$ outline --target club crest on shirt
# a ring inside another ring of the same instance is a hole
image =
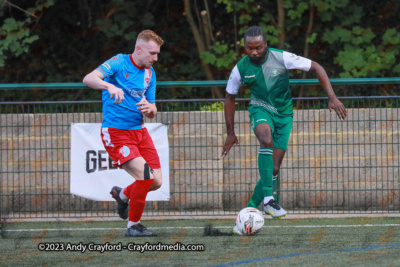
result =
[[[277,69],[272,69],[271,74],[271,76],[278,76],[279,74],[279,70]]]
[[[125,74],[126,78],[127,80],[130,74],[128,73]]]

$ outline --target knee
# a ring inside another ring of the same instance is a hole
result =
[[[268,147],[273,148],[273,144],[272,139],[268,138],[263,138],[265,139],[262,139],[258,142],[260,142],[260,146],[263,147]]]
[[[256,136],[259,141],[261,147],[268,147],[272,148],[273,146],[272,132],[271,128],[268,124],[264,123],[261,123],[257,125],[255,130],[254,132]]]
[[[155,179],[153,180],[152,189],[155,190],[159,189],[162,185],[162,180],[159,179]]]
[[[154,170],[152,174],[153,174],[153,178],[154,178],[152,186],[152,190],[156,190],[160,188],[162,185],[162,174],[160,169],[156,170]]]

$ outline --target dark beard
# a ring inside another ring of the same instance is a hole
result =
[[[265,59],[267,52],[266,48],[263,53],[259,56],[249,56],[250,59],[252,63],[258,65],[262,64]]]

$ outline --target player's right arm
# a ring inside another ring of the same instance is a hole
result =
[[[239,145],[239,143],[234,131],[234,125],[235,103],[235,99],[236,95],[232,95],[227,92],[226,94],[225,101],[225,106],[224,110],[226,123],[227,131],[227,137],[221,155],[223,157],[225,157],[233,145],[234,144]]]
[[[116,87],[112,84],[105,81],[104,80],[104,75],[100,71],[96,69],[84,77],[83,82],[84,84],[93,89],[102,90],[108,90],[111,100],[114,96],[115,98],[114,104],[115,103],[121,103],[124,99],[124,93],[122,89]]]
[[[231,74],[227,85],[226,92],[224,111],[227,131],[227,138],[221,154],[222,157],[225,157],[231,148],[234,144],[239,145],[239,143],[234,131],[234,126],[235,104],[235,99],[241,84],[241,79],[236,65]]]
[[[110,83],[105,81],[105,77],[109,77],[114,75],[121,70],[121,66],[123,62],[123,54],[119,54],[106,61],[102,64],[96,69],[84,77],[83,82],[85,84],[89,87],[93,89],[102,90],[107,90],[110,95],[110,99],[115,98],[114,103],[120,104],[124,99],[124,94],[123,90]]]

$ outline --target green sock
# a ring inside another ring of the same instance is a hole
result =
[[[249,202],[248,203],[247,207],[250,207],[259,208],[260,203],[263,201],[264,197],[263,192],[263,188],[262,179],[259,179],[259,180],[257,183],[253,192],[253,194]]]
[[[272,196],[272,181],[273,169],[274,165],[272,155],[273,149],[271,148],[260,147],[258,158],[258,166],[260,175],[260,179],[256,185],[252,196],[247,206],[252,207],[258,208],[260,204],[264,199],[264,197],[268,196]]]

